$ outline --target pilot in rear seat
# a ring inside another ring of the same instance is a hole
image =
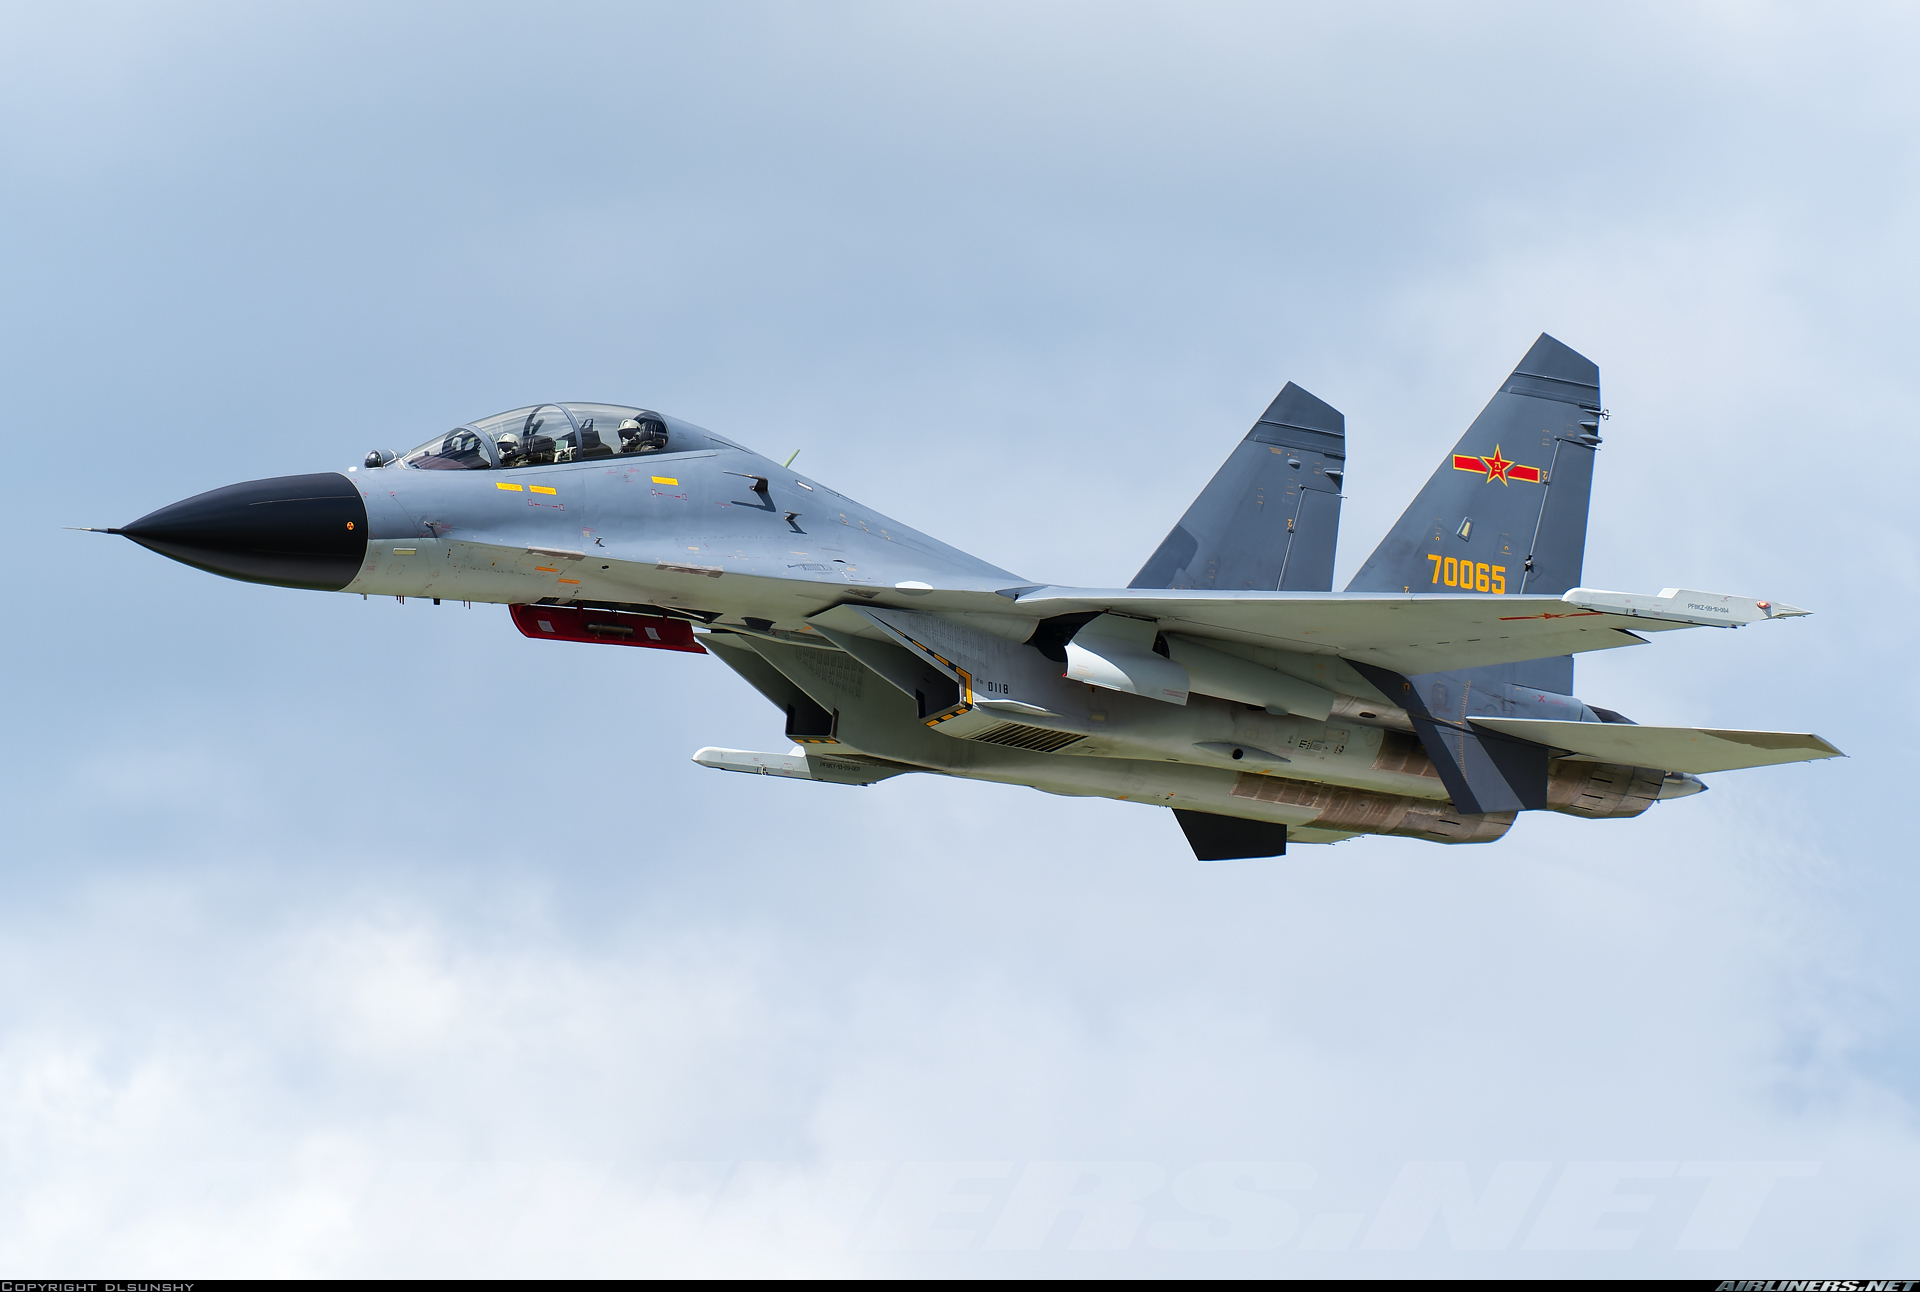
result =
[[[665,429],[659,422],[649,419],[645,422],[629,418],[621,423],[619,430],[621,442],[621,452],[625,454],[653,452],[665,447],[667,440]]]

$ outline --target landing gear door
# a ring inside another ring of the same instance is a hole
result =
[[[961,662],[959,644],[940,639],[950,635],[940,629],[953,627],[914,612],[878,611],[866,607],[842,606],[816,617],[818,629],[893,685],[916,699],[917,716],[930,727],[970,712],[974,702],[973,671]],[[887,642],[868,635],[877,628]],[[829,626],[836,619],[842,627]]]
[[[893,641],[874,640],[822,625],[816,625],[816,631],[896,688],[914,700],[918,719],[925,720],[955,711],[964,697],[958,671],[923,653]]]

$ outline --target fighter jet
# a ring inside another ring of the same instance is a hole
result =
[[[1808,613],[1775,600],[1681,589],[1634,595],[1581,585],[1590,491],[1604,420],[1597,365],[1542,334],[1343,592],[1331,590],[1346,459],[1344,415],[1288,383],[1125,588],[1060,587],[1006,571],[913,529],[725,437],[649,408],[580,402],[541,403],[465,423],[402,455],[377,449],[357,468],[239,483],[196,495],[108,532],[215,575],[290,588],[505,604],[518,631],[537,640],[711,654],[774,705],[790,752],[701,748],[693,761],[720,770],[860,787],[917,771],[1170,809],[1200,861],[1282,856],[1288,843],[1327,844],[1370,833],[1462,844],[1500,840],[1522,810],[1621,819],[1706,788],[1699,774],[1840,755],[1815,734],[1642,725],[1574,695],[1574,656],[1697,627],[1733,629]]]

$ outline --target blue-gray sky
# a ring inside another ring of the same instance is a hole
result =
[[[16,1269],[79,1274],[788,1271],[1430,1275],[1895,1273],[1914,1264],[1920,983],[1911,828],[1915,296],[1916,17],[1896,6],[1674,5],[16,5],[0,13],[0,375],[14,416],[0,916],[0,1255]],[[782,748],[775,711],[711,659],[526,643],[499,609],[397,604],[231,584],[63,525],[112,525],[217,484],[346,465],[483,413],[553,397],[647,403],[784,458],[884,512],[1036,580],[1123,584],[1282,382],[1295,379],[1348,415],[1344,579],[1540,330],[1597,360],[1609,406],[1585,581],[1625,591],[1694,586],[1780,598],[1817,616],[1736,633],[1696,631],[1581,663],[1581,694],[1642,720],[1820,731],[1850,760],[1713,777],[1714,792],[1619,823],[1530,815],[1491,848],[1365,839],[1268,863],[1197,866],[1163,812],[914,776],[861,790],[722,776],[687,761],[699,745]],[[1182,1189],[1213,1161],[1275,1163],[1246,1178],[1284,1209],[1248,1252],[1184,1251]],[[1400,1251],[1391,1192],[1418,1162],[1459,1163],[1483,1203],[1546,1162],[1492,1239],[1447,1218]],[[1682,1250],[1706,1185],[1682,1163],[1818,1163],[1778,1182],[1735,1252]],[[1089,1163],[1076,1186],[1144,1200],[1028,1234],[1016,1222],[1053,1162]],[[829,1202],[769,1230],[751,1218],[804,1185]],[[959,1217],[915,1229],[913,1199],[938,1198]],[[1584,1187],[1620,1209],[1570,1219]]]

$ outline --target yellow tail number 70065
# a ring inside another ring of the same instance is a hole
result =
[[[1505,594],[1506,567],[1429,553],[1427,559],[1434,561],[1433,584],[1464,590]]]

